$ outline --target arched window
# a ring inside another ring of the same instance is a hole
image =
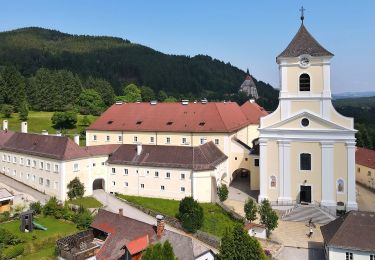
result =
[[[299,90],[302,91],[310,91],[310,76],[308,74],[304,73],[305,74],[301,74],[299,80]]]
[[[276,177],[274,176],[270,176],[270,188],[276,188]]]
[[[300,153],[300,170],[311,170],[311,154],[306,153],[302,153],[301,155]]]
[[[337,192],[342,193],[344,192],[344,180],[342,179],[338,179],[337,182]]]

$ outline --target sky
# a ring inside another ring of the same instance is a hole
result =
[[[52,0],[11,0],[0,0],[0,31],[6,31],[24,27],[35,26],[53,29],[72,34],[101,35],[121,37],[168,54],[177,54],[193,56],[199,54],[206,54],[245,70],[249,68],[251,74],[259,80],[269,83],[275,87],[279,87],[278,68],[274,58],[284,50],[297,31],[300,25],[300,14],[299,9],[303,5],[305,9],[305,25],[312,35],[327,49],[335,54],[331,68],[331,87],[333,93],[375,91],[374,77],[375,73],[375,1],[371,0],[313,0],[265,0],[261,1],[249,0],[162,0],[156,1],[148,0]]]

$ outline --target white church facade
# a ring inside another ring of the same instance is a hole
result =
[[[276,59],[279,67],[280,79],[280,85],[279,106],[273,113],[261,118],[259,130],[260,160],[260,190],[259,201],[266,199],[283,203],[314,203],[330,207],[335,207],[337,202],[344,202],[347,210],[357,209],[355,185],[355,132],[353,119],[345,117],[336,112],[331,101],[330,70],[330,64],[333,54],[321,46],[306,29],[302,21],[301,27],[289,45]]]

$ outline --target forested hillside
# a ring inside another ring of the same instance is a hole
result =
[[[0,33],[0,65],[5,75],[1,80],[0,85],[13,80],[22,87],[18,94],[14,93],[15,87],[7,90],[10,94],[0,96],[0,103],[9,103],[17,107],[16,100],[21,100],[24,95],[32,109],[49,111],[61,110],[74,104],[75,100],[84,88],[92,88],[101,94],[104,102],[108,105],[112,102],[114,95],[123,95],[124,86],[133,83],[139,86],[148,86],[156,93],[162,91],[178,100],[182,98],[195,99],[206,98],[210,100],[218,100],[229,99],[241,102],[248,98],[238,93],[239,88],[245,77],[245,72],[232,65],[204,55],[198,55],[193,57],[172,55],[167,55],[144,46],[120,38],[70,35],[53,30],[38,28],[25,28],[12,31]],[[278,92],[269,85],[255,79],[258,91],[261,96],[260,103],[268,109],[276,109]]]

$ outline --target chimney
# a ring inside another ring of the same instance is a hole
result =
[[[62,133],[58,131],[56,132],[56,136],[62,136]]]
[[[79,137],[81,136],[77,135],[74,135],[74,142],[78,145],[80,144],[80,140]]]
[[[46,130],[42,130],[42,135],[48,135],[48,131]]]
[[[249,99],[250,103],[255,103],[255,99],[250,99],[250,101]]]
[[[165,228],[164,217],[165,216],[159,215],[156,216],[157,222],[157,228],[156,226],[157,232],[157,237],[159,240],[162,236]]]
[[[141,155],[142,151],[142,143],[137,143],[137,154],[138,156]]]
[[[8,120],[3,120],[3,125],[2,129],[5,131],[6,130],[8,130]]]
[[[123,208],[119,208],[119,215],[122,216],[123,216]]]
[[[26,121],[22,121],[24,122],[21,122],[21,133],[27,133],[28,131],[28,123]]]

